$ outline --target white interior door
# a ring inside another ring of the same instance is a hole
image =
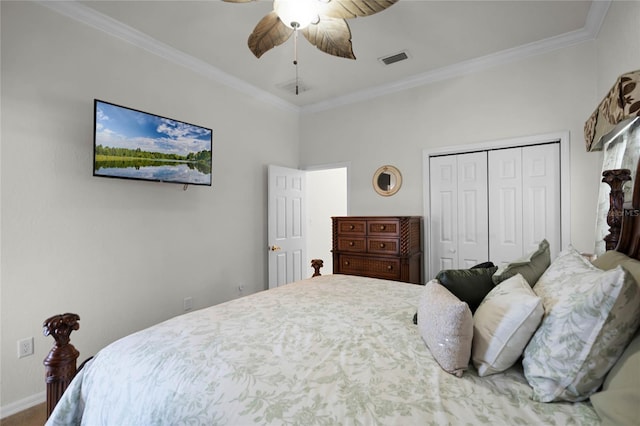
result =
[[[429,253],[425,265],[429,276],[433,277],[442,269],[465,267],[471,263],[472,255],[465,254],[460,242],[460,237],[465,243],[471,240],[481,221],[473,222],[483,209],[470,210],[474,203],[473,187],[468,185],[481,182],[480,175],[471,173],[475,166],[470,163],[467,171],[459,172],[460,164],[457,159],[463,155],[482,153],[486,154],[487,190],[488,255],[486,259],[477,258],[478,262],[489,260],[497,264],[511,261],[537,248],[541,240],[545,238],[549,241],[551,258],[555,258],[561,249],[566,247],[570,240],[570,163],[569,158],[570,144],[568,131],[478,144],[457,149],[438,150],[427,153],[423,161],[425,195],[424,216],[429,222],[423,239],[429,242]],[[464,196],[459,193],[469,191]],[[467,152],[472,148],[474,153]]]
[[[271,165],[268,169],[268,249],[269,289],[307,277],[305,264],[306,258],[306,209],[305,202],[306,180],[304,171]]]
[[[549,243],[552,260],[560,250],[561,223],[560,212],[561,207],[560,192],[560,159],[559,144],[553,143],[499,150],[489,151],[489,180],[491,213],[490,218],[490,258],[497,265],[507,263],[536,249],[541,241],[546,238]]]
[[[559,143],[522,147],[522,158],[523,170],[522,174],[523,194],[523,241],[524,255],[536,249],[541,241],[546,238],[549,243],[551,259],[555,259],[561,248],[561,227],[560,172],[560,160]]]
[[[487,261],[489,256],[488,235],[488,206],[487,183],[487,152],[472,153],[457,155],[458,169],[458,208],[457,212],[458,224],[458,268],[469,268],[479,263]]]
[[[523,256],[523,244],[522,235],[523,231],[522,180],[522,147],[515,148],[489,151],[488,155],[489,161],[489,203],[491,207],[491,214],[489,219],[490,239],[490,251],[491,261],[498,266]]]
[[[433,276],[443,269],[467,268],[488,259],[487,161],[486,152],[473,153],[435,157],[430,158],[430,210],[431,255],[430,274]]]
[[[430,235],[430,278],[434,277],[439,270],[457,268],[457,232],[458,222],[454,213],[458,210],[457,203],[457,163],[456,156],[439,156],[430,158],[429,174],[430,194],[430,213],[429,217]]]

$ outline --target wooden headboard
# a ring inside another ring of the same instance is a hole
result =
[[[624,206],[624,196],[622,188],[625,183],[631,179],[629,169],[622,169],[608,170],[604,172],[602,181],[610,185],[611,189],[610,198],[610,207],[607,217],[607,222],[610,226],[609,233],[605,238],[607,245],[607,250],[615,249],[617,251],[623,253],[632,258],[640,260],[640,183],[640,159],[639,161],[633,181],[632,200],[630,206]]]

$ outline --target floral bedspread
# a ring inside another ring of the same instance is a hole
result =
[[[63,396],[47,425],[243,425],[258,424],[283,425],[582,425],[600,424],[590,403],[541,403],[530,400],[531,390],[518,366],[501,374],[479,378],[472,367],[460,379],[443,371],[431,356],[412,321],[423,286],[344,275],[328,275],[298,282],[176,317],[121,339],[106,347],[79,373]]]

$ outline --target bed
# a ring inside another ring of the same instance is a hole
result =
[[[640,277],[640,269],[628,262],[637,262],[640,250],[639,196],[631,208],[621,213],[622,229],[617,250],[604,258],[598,268],[573,252],[559,256],[565,263],[554,268],[557,260],[550,261],[533,287],[541,319],[520,344],[512,366],[476,367],[476,340],[460,366],[447,367],[456,357],[446,345],[458,346],[468,329],[443,332],[458,320],[469,321],[468,303],[450,299],[433,279],[424,286],[349,275],[318,276],[176,317],[111,343],[79,370],[48,419],[47,425],[176,425],[180,424],[227,425],[271,424],[276,425],[441,425],[485,424],[502,425],[577,425],[624,424],[640,415],[637,374],[640,340],[636,332],[640,323],[640,290],[629,269]],[[589,350],[579,349],[574,357],[570,351],[575,342],[560,346],[554,339],[567,339],[542,330],[568,316],[557,308],[562,291],[581,294],[567,287],[544,292],[568,268],[566,261],[586,270],[568,278],[572,284],[584,272],[600,291],[605,284],[599,277],[616,275],[616,298],[606,297],[598,301],[612,313],[592,327],[610,330],[594,336],[602,341]],[[567,358],[583,360],[579,379],[567,381],[576,371],[563,371],[552,387],[540,378],[547,363]],[[524,279],[528,272],[517,267],[528,262],[521,260],[508,266],[519,273],[506,278],[504,267],[497,271],[509,283]],[[478,317],[492,299],[487,295],[470,318]],[[592,359],[606,352],[606,361]],[[505,347],[517,346],[511,339]],[[441,302],[448,307],[439,313]],[[418,325],[412,321],[417,312]]]

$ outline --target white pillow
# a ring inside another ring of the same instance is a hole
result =
[[[434,358],[445,371],[460,377],[469,365],[473,335],[473,320],[471,312],[467,303],[461,301],[447,289],[434,279],[427,283],[419,301],[418,312],[418,327],[422,337]]]
[[[477,369],[480,377],[501,372],[512,366],[522,354],[525,347],[541,322],[544,312],[542,301],[533,291],[528,282],[520,273],[500,283],[490,291],[476,311],[473,318],[474,324],[472,355],[473,364]]]
[[[592,265],[573,248],[569,247],[558,256],[540,278],[532,290],[543,299],[545,315],[540,326],[525,349],[523,363],[525,377],[533,389],[533,399],[541,402],[585,400],[600,387],[606,374],[618,359],[640,324],[640,291],[633,277],[621,267],[605,271],[599,269]]]

